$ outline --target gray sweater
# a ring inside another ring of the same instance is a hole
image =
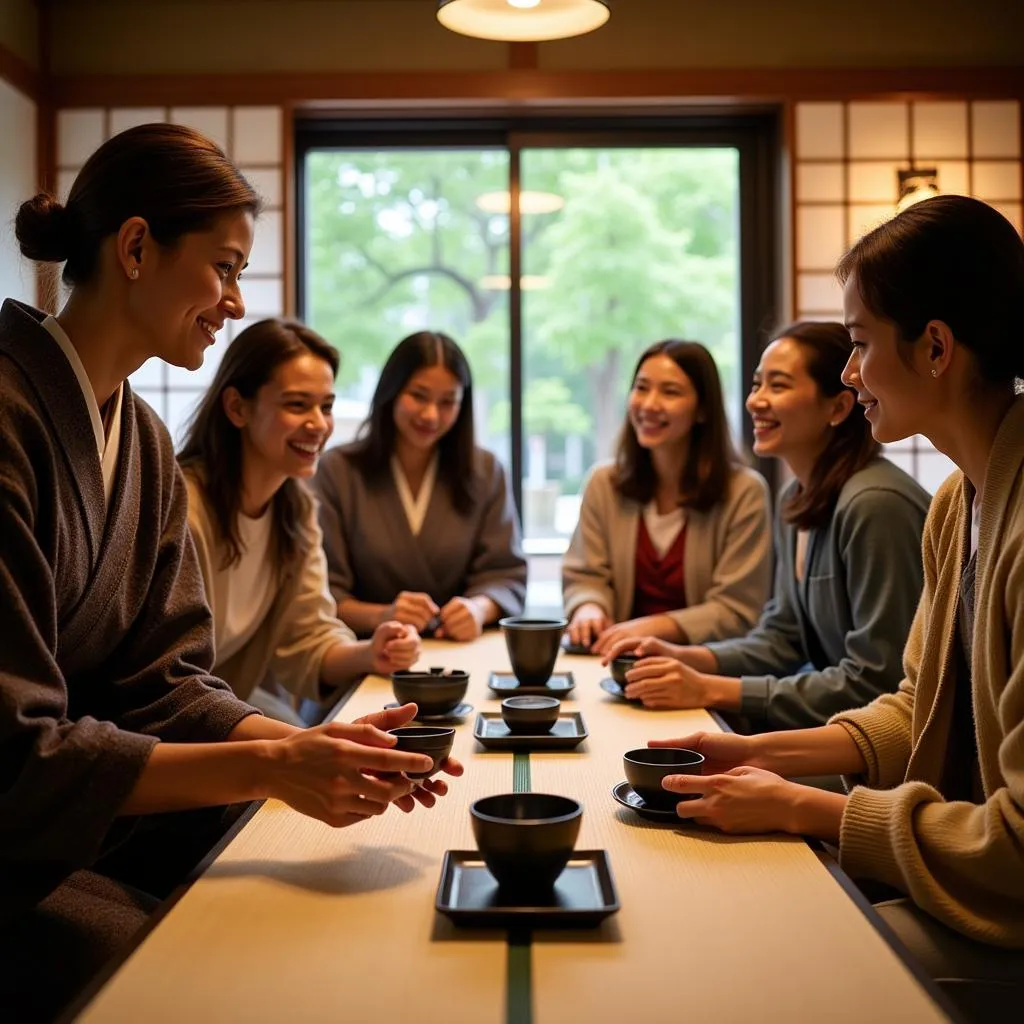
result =
[[[0,309],[0,780],[0,918],[34,904],[71,872],[93,864],[157,742],[220,741],[254,709],[238,700],[222,682],[212,677],[213,632],[194,549],[186,527],[187,497],[168,433],[152,411],[125,386],[118,468],[109,510],[85,398],[69,361],[41,323],[44,314],[9,300]]]
[[[719,674],[742,677],[741,712],[764,729],[802,728],[823,725],[835,713],[865,705],[882,693],[895,691],[902,677],[902,653],[922,588],[921,535],[930,500],[926,491],[892,462],[879,457],[845,483],[829,524],[810,532],[805,577],[798,583],[795,574],[796,528],[784,521],[780,507],[797,486],[795,481],[781,494],[775,529],[776,575],[773,596],[757,626],[745,637],[706,645],[717,657]]]
[[[490,451],[475,448],[473,466],[478,501],[467,515],[456,511],[451,492],[439,473],[419,535],[414,537],[391,474],[379,481],[368,481],[349,457],[349,446],[340,446],[323,454],[313,485],[320,500],[319,512],[331,594],[338,603],[348,598],[387,605],[403,590],[425,592],[442,606],[454,597],[484,595],[493,600],[505,616],[521,614],[525,603],[527,567],[521,544],[519,523],[503,466]]]

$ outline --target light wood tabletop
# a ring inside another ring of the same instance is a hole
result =
[[[420,1024],[562,1024],[624,1020],[639,1012],[653,1020],[697,1019],[727,1021],[935,1022],[947,1018],[807,844],[794,837],[728,837],[692,826],[645,824],[612,800],[610,789],[623,778],[621,753],[650,739],[719,727],[706,712],[650,712],[614,701],[597,686],[607,673],[595,658],[562,656],[555,670],[572,670],[577,686],[565,709],[582,711],[590,736],[575,752],[531,753],[528,759],[483,750],[471,736],[477,712],[499,709],[486,684],[490,671],[509,669],[501,634],[490,633],[469,646],[427,641],[421,664],[468,669],[473,711],[458,728],[454,753],[468,769],[433,810],[398,811],[337,831],[268,800],[80,1013],[83,1022],[316,1022],[337,1019],[352,1024],[383,1024],[410,1016]],[[442,858],[447,849],[474,850],[468,807],[479,796],[513,791],[513,770],[535,790],[573,796],[585,804],[578,849],[607,849],[623,909],[595,930],[508,935],[504,930],[459,929],[433,910]],[[371,676],[360,684],[339,715],[347,720],[377,710],[393,698],[389,681]]]

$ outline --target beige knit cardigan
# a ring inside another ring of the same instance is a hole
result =
[[[962,774],[979,773],[983,802],[946,801],[940,788],[946,765],[954,703],[954,644],[961,572],[969,549],[969,486],[961,472],[947,479],[934,498],[923,535],[924,588],[904,654],[905,679],[895,694],[883,695],[863,709],[842,713],[831,720],[848,731],[869,765],[864,784],[852,789],[842,821],[840,844],[841,864],[853,876],[879,880],[901,889],[935,918],[969,937],[998,946],[1024,949],[1024,484],[1024,399],[1018,399],[1004,419],[990,453],[981,505],[972,662],[972,700],[979,763],[949,766]]]

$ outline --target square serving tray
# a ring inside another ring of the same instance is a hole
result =
[[[575,748],[589,735],[581,712],[567,712],[560,714],[550,731],[543,733],[511,733],[499,713],[482,712],[478,714],[474,728],[474,738],[486,748],[493,750],[563,750]]]
[[[495,695],[501,698],[518,695],[537,695],[552,696],[563,700],[575,687],[573,672],[554,672],[546,684],[541,686],[521,686],[512,672],[492,672],[489,677],[488,686]]]
[[[605,850],[577,850],[556,882],[550,897],[529,904],[517,903],[504,898],[478,851],[450,851],[445,852],[435,904],[437,911],[446,915],[458,926],[576,928],[593,927],[621,908]]]

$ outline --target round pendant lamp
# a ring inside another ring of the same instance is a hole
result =
[[[610,17],[608,0],[438,0],[437,19],[444,27],[461,34],[484,39],[509,42],[535,42],[566,38],[587,33],[601,27]]]

